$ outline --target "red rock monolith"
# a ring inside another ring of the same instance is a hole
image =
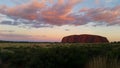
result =
[[[104,37],[97,35],[91,35],[87,34],[84,34],[80,35],[72,35],[64,37],[63,38],[61,42],[64,43],[108,43],[109,42],[107,38],[105,37]]]

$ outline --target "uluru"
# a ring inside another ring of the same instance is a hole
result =
[[[61,42],[64,43],[109,43],[108,39],[105,37],[97,35],[83,34],[81,35],[72,35],[63,37]]]

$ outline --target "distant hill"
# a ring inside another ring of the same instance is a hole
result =
[[[0,40],[0,43],[52,43],[50,42],[46,42],[34,41],[12,41],[4,40]],[[57,42],[52,42],[55,43],[59,43]]]
[[[16,42],[14,43],[18,42],[19,43],[20,42],[27,43],[31,41],[10,41],[4,40],[0,40],[0,43],[12,43]]]

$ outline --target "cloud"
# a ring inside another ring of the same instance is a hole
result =
[[[100,23],[101,22],[102,23],[103,22],[109,25],[120,24],[120,6],[117,6],[113,8],[100,8],[92,9],[88,9],[84,11],[84,15],[80,16],[83,18],[85,17],[85,19],[88,19],[84,22],[96,22]],[[80,12],[81,12],[81,11],[80,10]]]
[[[10,34],[4,33],[0,33],[0,39],[7,40],[23,40],[32,39],[32,36],[28,35],[15,34]]]
[[[70,29],[65,29],[65,31],[70,31]]]
[[[98,4],[101,2],[99,0],[95,0],[95,3]]]
[[[7,16],[11,19],[15,21],[2,21],[1,24],[14,25],[21,25],[33,27],[37,28],[42,27],[51,27],[55,25],[55,26],[70,25],[81,25],[88,24],[90,22],[94,22],[98,23],[105,22],[105,23],[110,25],[119,24],[120,22],[119,17],[120,19],[120,6],[118,6],[111,8],[104,8],[106,7],[100,8],[86,8],[80,9],[80,12],[78,13],[74,13],[72,12],[74,7],[75,7],[77,3],[78,4],[82,2],[82,0],[70,0],[72,1],[66,0],[57,0],[57,2],[54,2],[54,0],[40,0],[42,1],[36,0],[31,0],[31,1],[26,3],[17,5],[13,7],[9,7],[5,5],[1,6],[0,7],[0,13]],[[99,2],[99,0],[96,0],[96,2]]]
[[[22,21],[24,25],[25,24],[27,24],[23,21],[26,20],[28,20],[31,25],[32,23],[33,26],[38,26],[37,27],[42,24],[47,25],[45,24],[50,25],[63,25],[67,22],[73,21],[74,19],[73,17],[68,15],[69,12],[71,12],[73,6],[79,1],[81,0],[76,0],[69,2],[68,0],[69,4],[66,5],[64,1],[65,0],[58,0],[58,2],[54,4],[52,5],[54,6],[45,6],[47,5],[43,2],[44,1],[40,2],[37,0],[32,0],[32,2],[25,4],[20,5],[13,7],[1,6],[0,9],[0,13],[4,14],[15,20],[14,24],[10,23],[7,22],[9,21],[3,21],[2,24],[4,23],[5,24],[9,24],[14,25],[16,22],[16,26],[17,24],[21,24]],[[34,23],[31,21],[36,21],[40,23],[37,23],[37,25],[36,24],[34,25],[33,25]],[[18,20],[21,20],[21,22],[18,22]]]
[[[13,30],[0,30],[0,33],[7,32],[11,33],[15,31]]]
[[[47,37],[46,35],[38,35],[34,36],[30,35],[27,35],[23,34],[25,35],[21,34],[14,34],[6,33],[6,31],[8,32],[8,30],[3,30],[1,30],[5,32],[4,33],[0,32],[0,41],[1,39],[4,40],[17,41],[36,41],[36,39],[41,40],[39,39],[43,39]],[[10,30],[10,32],[11,32],[11,31]]]

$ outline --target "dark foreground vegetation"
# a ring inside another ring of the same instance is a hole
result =
[[[11,46],[7,47],[0,47],[0,68],[120,68],[120,45],[119,43],[103,44],[75,44],[63,43],[65,44],[59,43],[52,43],[45,47],[37,46],[38,45],[32,46],[23,46],[15,47]],[[14,43],[8,43],[12,45]]]

